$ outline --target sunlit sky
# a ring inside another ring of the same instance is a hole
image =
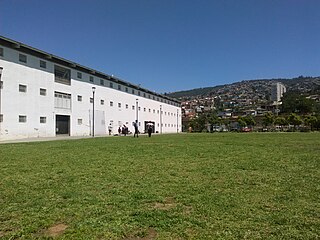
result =
[[[320,76],[320,0],[204,0],[113,0],[0,0],[0,35],[4,36],[50,53],[117,77],[130,82],[161,93],[202,87],[213,86],[245,80],[267,78],[290,78],[300,76]]]

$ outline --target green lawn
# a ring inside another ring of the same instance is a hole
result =
[[[77,140],[10,144],[0,144],[0,239],[143,239],[316,239],[320,239],[320,133],[252,133],[246,134],[228,133],[214,134],[187,134],[154,136],[150,138],[142,136],[137,139],[132,137],[113,137]]]

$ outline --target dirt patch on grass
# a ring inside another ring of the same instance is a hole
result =
[[[51,237],[56,237],[62,235],[68,227],[66,224],[64,224],[60,223],[62,224],[57,224],[53,226],[52,226],[45,231],[44,234],[45,235]]]
[[[157,202],[153,204],[153,208],[156,209],[165,210],[169,210],[176,207],[177,206],[177,202],[176,204],[173,198],[166,198],[164,202]]]
[[[5,232],[1,231],[0,232],[0,238],[5,236]]]
[[[128,236],[130,237],[126,237],[122,240],[152,240],[156,239],[157,235],[157,233],[154,228],[149,228],[146,233],[142,235],[146,235],[144,236],[137,236],[138,235],[137,233],[136,236]],[[142,233],[139,234],[140,235]]]

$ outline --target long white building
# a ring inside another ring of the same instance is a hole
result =
[[[62,134],[73,136],[106,135],[111,128],[113,134],[117,133],[119,127],[125,125],[133,132],[133,122],[138,120],[140,132],[144,132],[149,124],[154,126],[154,132],[165,133],[175,133],[181,131],[181,107],[178,101],[109,75],[56,56],[4,37],[0,37],[0,140],[37,137],[52,137]]]
[[[281,83],[279,82],[272,85],[271,92],[271,100],[275,102],[280,102],[282,97],[283,97],[283,95],[286,91],[286,87]]]

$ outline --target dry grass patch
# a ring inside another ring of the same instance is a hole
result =
[[[53,226],[52,226],[45,231],[44,234],[45,236],[52,237],[57,237],[63,234],[68,227],[66,224],[60,223],[61,224],[57,224]]]

